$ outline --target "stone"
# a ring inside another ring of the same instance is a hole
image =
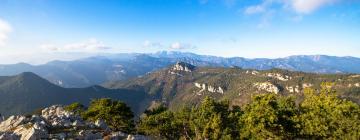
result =
[[[70,118],[73,114],[74,113],[64,110],[63,106],[57,105],[53,105],[53,106],[46,108],[42,110],[42,114],[41,116],[48,120],[54,118]]]
[[[10,116],[9,118],[4,121],[3,120],[0,124],[0,132],[3,132],[11,130],[22,124],[26,121],[26,117],[24,116]]]

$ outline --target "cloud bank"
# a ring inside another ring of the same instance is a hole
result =
[[[193,45],[188,43],[185,43],[175,42],[171,44],[170,49],[177,50],[192,49],[197,48]]]
[[[146,47],[151,47],[161,49],[179,50],[195,49],[196,47],[196,46],[189,43],[178,42],[174,42],[170,44],[164,44],[160,42],[152,42],[148,40],[146,40],[145,42],[144,40],[143,46]]]
[[[103,42],[96,40],[98,39],[93,38],[82,42],[76,43],[67,44],[67,45],[60,47],[58,47],[52,44],[45,44],[41,45],[41,48],[45,50],[51,51],[66,52],[96,52],[111,49],[111,48],[105,45],[104,44]]]
[[[8,40],[8,35],[12,30],[12,28],[9,23],[8,23],[0,18],[0,47],[1,47],[6,45],[7,38]]]
[[[260,4],[254,5],[249,6],[245,8],[244,13],[247,14],[252,14],[263,13],[269,11],[274,5],[278,4],[283,5],[280,7],[284,8],[288,8],[292,9],[295,13],[300,14],[309,14],[315,11],[324,6],[338,2],[342,0],[263,0]]]
[[[326,5],[331,4],[337,1],[335,0],[291,0],[291,5],[294,10],[298,13],[303,14],[308,14]]]

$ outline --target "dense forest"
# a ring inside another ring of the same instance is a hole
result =
[[[87,120],[93,120],[102,119],[109,124],[112,129],[132,133],[144,134],[152,137],[155,139],[225,139],[327,139],[360,139],[360,105],[337,97],[336,92],[332,87],[332,83],[323,83],[320,90],[316,90],[308,88],[304,90],[304,98],[300,103],[296,103],[294,97],[274,94],[261,94],[253,96],[251,103],[244,106],[230,106],[228,101],[217,101],[210,97],[206,97],[198,106],[188,107],[184,107],[176,111],[169,111],[166,106],[162,105],[144,112],[142,116],[135,120],[134,116],[129,107],[120,101],[111,100],[106,98],[93,100],[87,108],[77,102],[67,106],[66,109],[77,113]]]

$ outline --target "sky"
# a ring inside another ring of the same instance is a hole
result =
[[[54,60],[70,60],[109,53],[151,53],[164,50],[190,52],[201,54],[230,57],[237,56],[251,58],[276,58],[294,55],[311,55],[320,54],[338,56],[349,56],[360,57],[360,0],[145,0],[0,0],[0,64],[7,64],[23,62],[34,64],[39,64]]]

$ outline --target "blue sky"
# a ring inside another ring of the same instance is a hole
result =
[[[37,64],[56,59],[67,60],[105,53],[144,52],[146,53],[164,50],[192,52],[196,53],[229,57],[234,56],[253,58],[274,58],[292,55],[303,55],[320,54],[342,56],[351,56],[360,57],[360,0],[214,0],[97,0],[0,0],[0,58],[3,63],[27,62]]]

